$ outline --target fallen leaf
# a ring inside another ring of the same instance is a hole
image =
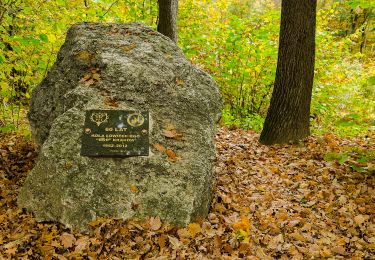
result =
[[[341,255],[346,255],[345,248],[342,246],[336,246],[334,247],[330,250],[334,253]]]
[[[122,48],[122,49],[124,52],[128,52],[132,50],[137,47],[137,45],[133,43],[134,44],[124,45]]]
[[[188,226],[188,230],[191,236],[194,237],[198,234],[201,233],[202,230],[200,225],[197,223],[190,223]]]
[[[82,51],[80,52],[76,55],[75,56],[76,59],[83,60],[91,60],[94,56],[94,54],[87,51]]]
[[[91,77],[89,80],[85,81],[85,85],[88,86],[90,86],[94,84],[95,82]]]
[[[176,85],[179,86],[183,86],[184,85],[184,81],[182,79],[176,78]]]
[[[139,191],[138,187],[134,185],[130,185],[132,186],[130,188],[132,193],[138,193]]]
[[[172,130],[165,130],[163,131],[163,135],[168,138],[179,140],[181,140],[183,136],[183,134],[179,133],[174,129]]]
[[[331,251],[329,249],[325,248],[324,248],[320,251],[320,255],[323,257],[331,257],[332,255]]]
[[[179,159],[181,159],[177,156],[178,155],[171,150],[172,149],[167,149],[165,153],[167,154],[168,158],[169,161],[174,162],[175,162]]]
[[[110,97],[106,97],[104,103],[108,106],[115,107],[119,107],[119,106],[118,102],[114,99]]]
[[[247,232],[249,232],[250,228],[250,223],[249,219],[245,216],[241,216],[241,220],[233,224],[233,228],[236,230],[240,230],[241,229]]]
[[[151,217],[149,220],[149,222],[151,230],[154,230],[155,231],[160,229],[162,224],[161,221],[160,217],[158,216],[156,217]]]
[[[173,249],[176,250],[182,246],[182,242],[179,241],[176,237],[172,236],[168,236],[169,241],[172,246]]]
[[[5,251],[5,253],[7,253],[9,255],[14,255],[17,251],[17,247],[9,247],[11,248],[7,248]]]
[[[215,257],[217,257],[221,256],[221,251],[222,241],[220,237],[221,236],[215,236],[214,239],[214,252],[213,252]]]
[[[97,81],[101,80],[100,79],[100,74],[96,73],[93,73],[92,78]]]
[[[306,238],[297,231],[296,231],[293,233],[288,235],[291,237],[295,240],[302,242],[306,241]]]
[[[191,234],[190,234],[188,229],[186,228],[181,228],[177,230],[177,233],[180,239],[184,238],[187,239],[185,238],[190,238],[191,236]]]
[[[362,215],[361,214],[354,217],[355,224],[356,223],[358,225],[359,225],[363,224],[366,220],[366,218]]]
[[[167,238],[169,237],[165,236],[167,235],[161,234],[158,239],[158,243],[161,250],[162,249],[166,246]]]
[[[163,152],[163,154],[166,150],[166,148],[160,144],[155,144],[153,145],[154,149],[155,149],[160,152]]]
[[[64,248],[70,248],[75,244],[76,240],[76,237],[75,239],[74,235],[67,233],[63,233],[60,238],[61,244]]]
[[[75,251],[76,252],[80,253],[88,247],[89,243],[89,238],[85,236],[81,237],[77,240],[75,244],[76,244]]]

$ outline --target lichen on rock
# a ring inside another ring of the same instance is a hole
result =
[[[68,227],[86,230],[88,222],[98,217],[112,217],[125,219],[159,215],[164,221],[179,225],[185,225],[206,215],[209,207],[213,182],[212,169],[215,152],[213,140],[222,105],[219,91],[216,84],[210,76],[187,61],[181,50],[168,38],[139,23],[124,24],[82,23],[73,26],[68,32],[65,43],[60,49],[56,62],[47,76],[33,92],[28,116],[35,141],[39,148],[39,156],[36,166],[29,175],[18,199],[19,206],[33,212],[38,220],[59,221]],[[148,111],[150,118],[150,155],[124,158],[90,157],[80,155],[81,141],[86,111],[92,109]]]

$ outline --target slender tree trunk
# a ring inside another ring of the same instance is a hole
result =
[[[177,24],[178,4],[178,0],[158,0],[159,11],[157,31],[168,37],[176,43],[177,43]]]
[[[260,137],[260,142],[268,145],[278,143],[282,143],[295,142],[306,137],[310,134],[309,127],[310,105],[311,101],[314,71],[315,47],[316,7],[317,0],[282,0],[282,7],[281,16],[280,37],[277,68],[273,93],[262,133]]]

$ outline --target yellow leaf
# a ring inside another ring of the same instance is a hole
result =
[[[130,188],[132,193],[138,193],[139,191],[140,190],[136,187],[138,186],[133,185],[132,184]]]
[[[331,251],[329,249],[325,248],[324,248],[320,251],[320,255],[323,257],[331,257],[332,255]]]
[[[288,236],[292,237],[295,241],[296,240],[301,242],[305,242],[306,240],[306,238],[298,232],[296,231]]]
[[[84,60],[86,61],[92,59],[94,55],[91,53],[87,51],[82,51],[80,52],[74,57],[79,60]]]
[[[176,80],[176,85],[179,86],[183,86],[184,85],[184,81],[178,78]]]
[[[234,225],[233,223],[233,227],[235,230],[239,230],[241,229],[247,232],[251,231],[250,230],[250,222],[248,218],[244,216],[241,216],[241,220],[240,221],[235,223]]]
[[[198,234],[201,233],[202,230],[200,225],[197,223],[192,223],[188,225],[188,230],[191,236],[194,237]]]
[[[100,74],[96,73],[95,72],[92,76],[93,79],[97,81],[101,80],[100,79]]]
[[[0,83],[1,89],[5,91],[6,90],[8,90],[9,86],[10,85],[6,82],[4,81]]]

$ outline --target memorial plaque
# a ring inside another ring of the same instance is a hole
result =
[[[81,155],[86,156],[113,157],[148,156],[149,152],[149,113],[145,112],[121,110],[88,110],[86,114],[82,138]]]

